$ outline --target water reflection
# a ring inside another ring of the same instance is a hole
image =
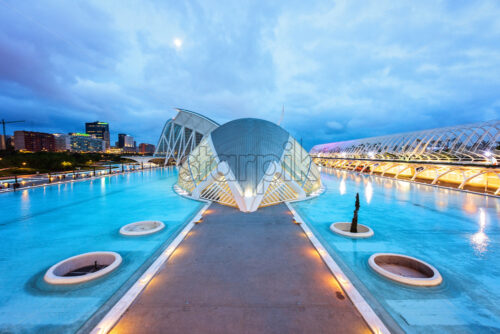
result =
[[[370,204],[373,194],[373,189],[372,184],[369,180],[365,188],[365,195],[366,201],[369,205]]]
[[[29,212],[30,208],[30,202],[29,191],[27,190],[23,190],[21,196],[21,209],[25,212]]]
[[[448,201],[449,195],[447,190],[443,189],[439,189],[439,191],[436,191],[435,194],[435,203],[436,207],[442,209],[442,210],[447,209],[448,205]]]
[[[463,208],[466,212],[471,213],[475,213],[477,210],[477,208],[473,200],[469,194],[466,196],[466,200],[464,201]]]
[[[339,191],[341,195],[344,195],[346,192],[346,188],[345,179],[343,178],[340,183],[339,187]]]
[[[23,202],[29,202],[29,194],[28,190],[23,190],[22,193],[22,197],[21,195],[22,201]]]
[[[409,182],[400,181],[402,182],[400,182],[395,183],[399,185],[398,188],[399,191],[406,192],[410,191],[411,186]]]
[[[473,246],[475,251],[480,254],[484,253],[487,249],[487,247],[489,243],[489,239],[485,233],[484,234],[484,230],[486,223],[486,216],[485,212],[483,208],[479,208],[479,224],[480,228],[478,232],[472,235],[471,240]]]

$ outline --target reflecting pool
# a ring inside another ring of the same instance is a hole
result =
[[[175,236],[185,224],[201,207],[201,203],[178,196],[171,189],[177,178],[177,174],[173,169],[160,168],[90,180],[0,194],[0,333],[74,333],[111,298],[116,298],[118,289],[125,290],[153,259],[155,252],[160,251],[164,244]],[[43,281],[43,275],[50,266],[68,257],[91,251],[116,251],[123,257],[122,265],[111,274],[92,282],[75,286],[51,287]],[[138,220],[159,220],[165,222],[166,228],[156,234],[140,237],[125,237],[118,234],[121,226]]]
[[[293,203],[294,207],[307,223],[378,314],[395,330],[401,329],[409,333],[500,333],[500,200],[496,198],[399,181],[342,171],[336,171],[331,174],[322,174],[323,182],[327,189],[323,195],[308,201]],[[370,269],[367,262],[370,255],[378,252],[388,252],[401,253],[419,258],[435,266],[443,276],[443,284],[437,287],[419,288],[402,285],[383,278]],[[370,226],[376,234],[371,238],[354,240],[331,233],[329,227],[333,222],[350,221],[354,210],[355,196],[358,191],[360,195],[359,223]]]

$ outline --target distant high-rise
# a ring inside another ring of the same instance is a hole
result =
[[[96,138],[101,139],[105,142],[106,149],[110,147],[110,142],[109,123],[96,121],[91,123],[86,123],[86,133]]]
[[[155,150],[155,145],[150,144],[146,143],[141,143],[139,146],[139,153],[144,154],[153,154]]]
[[[71,151],[76,152],[103,152],[106,150],[105,146],[105,142],[101,139],[93,137],[89,134],[77,133],[69,133],[70,137]]]
[[[124,149],[122,150],[125,152],[135,152],[135,142],[133,137],[126,134],[119,134],[118,137],[118,148]]]
[[[53,134],[55,138],[55,150],[58,151],[67,151],[71,150],[71,143],[70,136],[66,134],[56,133],[57,134]]]
[[[8,150],[12,148],[14,148],[14,137],[12,136],[8,136],[8,135],[4,137],[3,135],[0,135],[0,150]]]
[[[14,131],[14,137],[15,149],[20,150],[34,152],[44,151],[48,151],[52,152],[55,151],[55,139],[53,135],[48,133],[35,132],[25,131]]]

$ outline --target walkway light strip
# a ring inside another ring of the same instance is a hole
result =
[[[335,278],[340,284],[345,293],[347,294],[354,305],[358,310],[368,325],[371,329],[373,333],[380,334],[390,334],[390,331],[376,314],[370,306],[353,285],[330,255],[325,249],[321,243],[314,235],[306,223],[296,211],[292,207],[289,202],[285,202],[290,211],[293,213],[295,220],[301,223],[300,226],[320,255],[322,259]]]
[[[210,206],[211,202],[207,202],[203,207],[176,237],[153,263],[143,274],[109,311],[94,328],[89,334],[105,334],[109,332],[123,315],[133,302],[156,274],[160,268],[169,258],[191,229],[192,229],[197,218]]]

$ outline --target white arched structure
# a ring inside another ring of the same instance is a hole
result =
[[[195,112],[183,109],[176,109],[178,113],[175,117],[166,122],[158,141],[154,155],[155,158],[165,158],[165,165],[172,162],[179,166],[183,162],[185,157],[213,130],[220,125],[216,122],[202,115]]]
[[[487,122],[391,135],[317,145],[311,149],[310,154],[316,163],[327,167],[352,170],[377,175],[452,187],[477,191],[483,191],[497,196],[500,192],[500,169],[497,164],[500,157],[500,120]]]
[[[304,199],[320,189],[321,183],[319,170],[307,153],[287,131],[275,124],[267,121],[247,118],[232,121],[221,126],[215,130],[208,136],[193,150],[180,167],[177,186],[183,190],[182,194],[197,199],[201,198],[227,205],[236,207],[245,212],[254,212],[260,207],[272,205],[286,201]]]
[[[491,121],[487,122],[413,132],[339,142],[316,145],[311,149],[310,154],[315,157],[332,157],[346,159],[355,159],[401,161],[454,162],[488,163],[500,159],[500,152],[498,148],[500,144],[500,121]]]
[[[158,159],[157,157],[151,156],[121,156],[121,158],[129,159],[137,162],[141,164],[147,163],[152,160],[154,159]]]

